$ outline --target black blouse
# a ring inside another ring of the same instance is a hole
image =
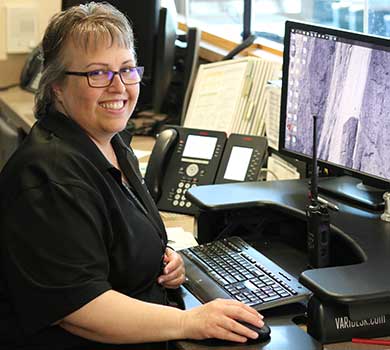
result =
[[[112,142],[119,164],[129,183],[130,189],[123,187],[119,170],[113,167],[79,126],[61,113],[55,113],[42,119],[35,125],[23,144],[7,164],[0,175],[0,238],[1,248],[0,293],[0,345],[11,348],[20,345],[24,349],[94,349],[106,347],[68,333],[60,327],[51,325],[108,290],[112,289],[140,300],[162,304],[166,303],[166,292],[157,282],[167,241],[165,230],[157,209],[139,173],[137,161],[131,149],[124,144],[117,134]],[[110,344],[109,349],[117,348]]]

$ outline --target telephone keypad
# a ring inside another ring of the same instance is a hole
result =
[[[192,207],[192,203],[185,198],[185,193],[186,193],[188,189],[198,186],[199,179],[197,178],[191,178],[183,177],[177,184],[176,189],[174,186],[171,190],[169,195],[173,207],[189,208]]]

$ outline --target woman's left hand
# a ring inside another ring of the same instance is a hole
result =
[[[167,288],[173,288],[171,289],[178,288],[185,280],[185,269],[183,260],[181,256],[176,252],[170,248],[166,248],[164,256],[164,262],[165,266],[163,270],[163,274],[158,277],[158,283],[162,285]]]

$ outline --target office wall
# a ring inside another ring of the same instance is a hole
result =
[[[6,7],[7,5],[16,6],[37,7],[37,16],[36,20],[38,31],[38,38],[35,40],[39,41],[43,34],[48,22],[52,15],[61,9],[61,0],[0,0],[0,86],[18,82],[21,71],[27,56],[27,53],[9,54],[7,52],[7,28]]]

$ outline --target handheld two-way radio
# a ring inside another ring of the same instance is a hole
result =
[[[329,266],[329,249],[330,231],[329,214],[327,206],[325,204],[321,204],[318,200],[318,178],[317,155],[317,116],[313,116],[313,156],[312,163],[313,167],[309,193],[309,203],[306,210],[307,222],[307,247],[310,267],[317,268]]]

